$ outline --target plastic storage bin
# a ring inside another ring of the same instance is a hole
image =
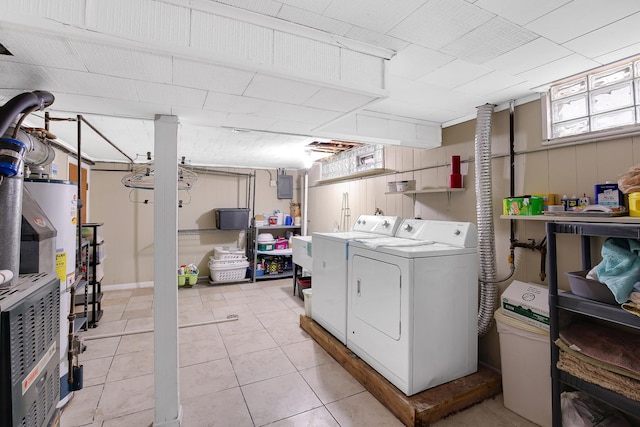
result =
[[[551,407],[550,340],[548,331],[538,328],[503,314],[501,308],[495,312],[496,327],[499,334],[504,406],[519,415],[543,427],[550,427],[552,423]]]
[[[234,247],[222,246],[224,247],[214,247],[214,259],[219,260],[245,260],[246,258],[244,250],[240,248]]]
[[[216,228],[221,229],[236,230],[245,229],[248,227],[249,209],[245,208],[220,208],[215,210],[215,214]]]
[[[209,264],[210,276],[213,282],[221,282],[241,280],[245,278],[249,265],[249,261],[229,261],[215,262],[215,260],[210,260]]]

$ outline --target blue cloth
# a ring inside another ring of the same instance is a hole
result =
[[[601,250],[602,260],[594,269],[599,281],[607,285],[613,294],[617,302],[621,304],[629,300],[629,296],[632,291],[634,286],[640,279],[640,243],[636,240],[620,238],[607,238],[604,243]]]

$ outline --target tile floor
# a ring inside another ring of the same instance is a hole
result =
[[[243,427],[264,426],[399,426],[403,425],[299,327],[299,315],[305,313],[302,301],[292,294],[292,283],[289,279],[219,286],[200,286],[179,289],[179,321],[181,325],[223,319],[230,314],[238,314],[240,320],[179,329],[180,399],[183,411],[182,427],[224,426]],[[148,332],[85,341],[87,349],[80,357],[84,370],[84,388],[76,393],[62,411],[61,426],[117,427],[150,426],[154,420],[153,380],[153,334]],[[81,333],[85,337],[144,330],[153,328],[153,288],[106,291],[103,298],[104,315],[97,328]],[[502,394],[433,424],[438,427],[463,426],[535,426],[503,407]]]

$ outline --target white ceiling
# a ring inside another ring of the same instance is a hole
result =
[[[532,100],[551,82],[640,53],[640,3],[636,0],[475,0],[109,0],[1,0],[0,41],[14,56],[0,56],[0,105],[24,91],[47,90],[57,98],[49,110],[52,117],[84,117],[130,157],[143,161],[145,153],[153,150],[153,118],[158,114],[178,116],[180,124],[179,154],[196,165],[302,168],[307,157],[304,145],[314,140],[340,139],[430,148],[441,144],[440,128],[474,116],[476,105]],[[89,129],[83,132],[82,152],[93,161],[128,161]],[[76,125],[70,122],[52,122],[50,130],[71,147],[76,147]],[[29,117],[29,123],[42,127],[42,112]]]

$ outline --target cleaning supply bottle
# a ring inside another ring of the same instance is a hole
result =
[[[568,209],[568,200],[569,200],[567,195],[565,194],[564,194],[561,199],[561,201],[565,211],[569,210]]]

